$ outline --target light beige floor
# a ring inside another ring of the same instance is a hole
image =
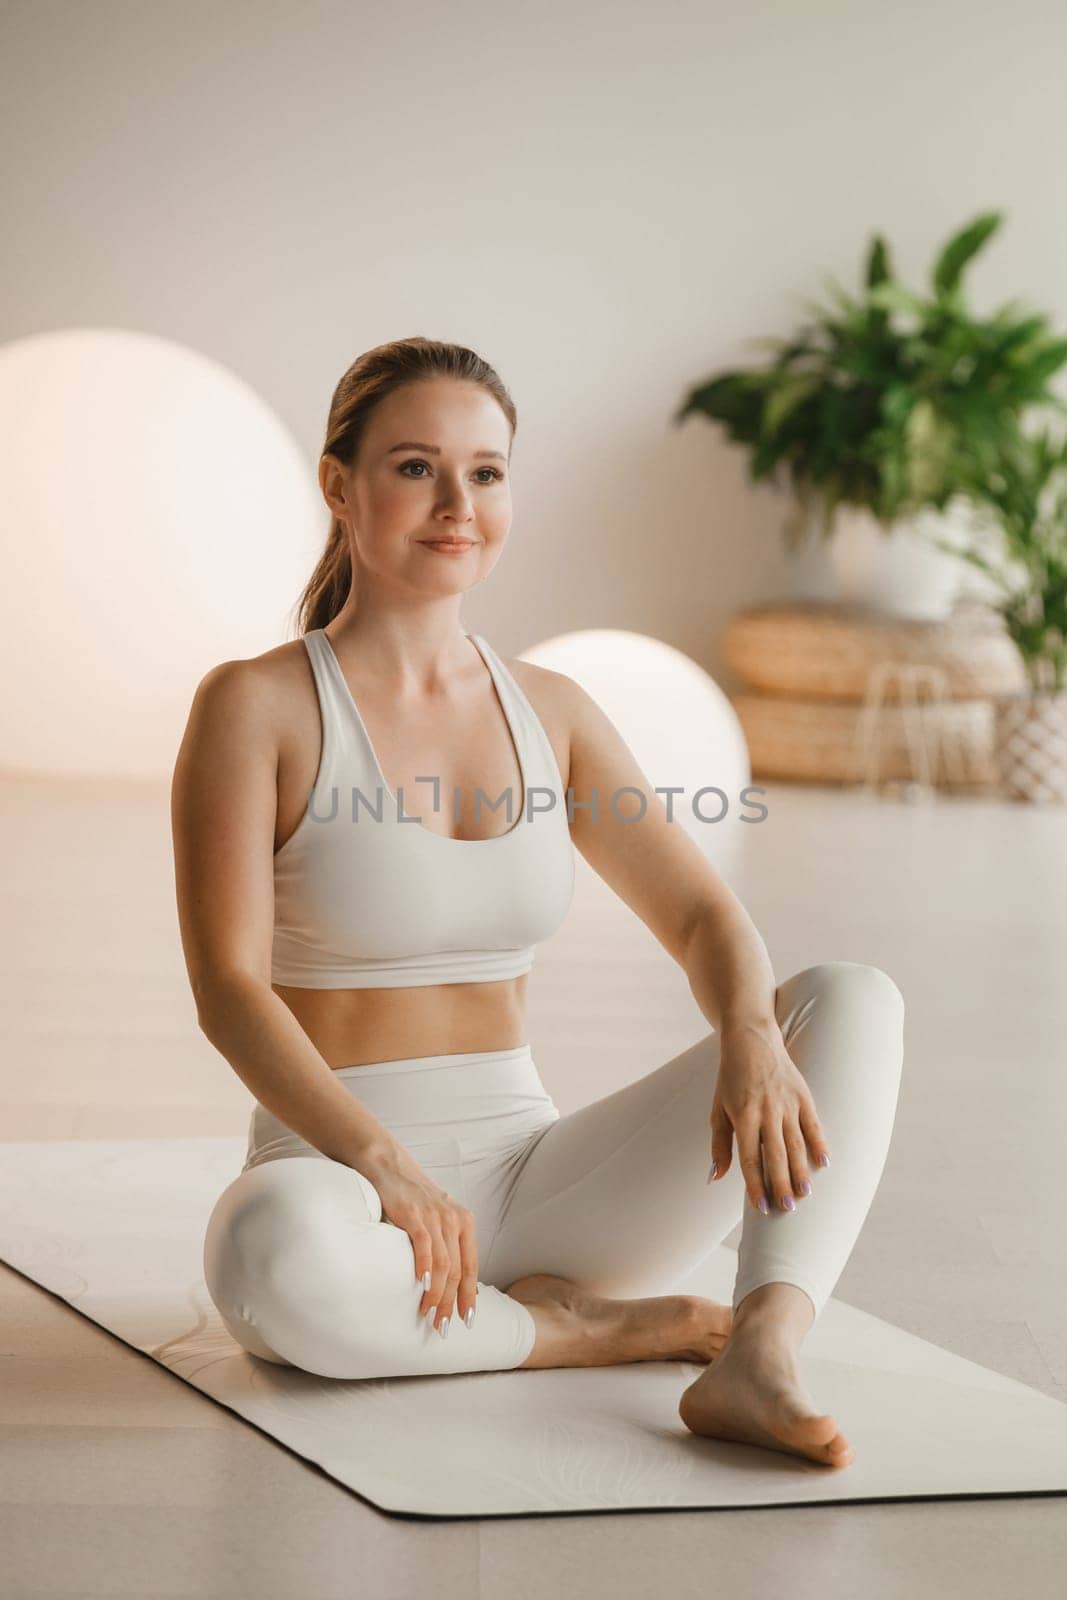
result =
[[[768,1511],[536,1518],[448,1524],[404,1522],[380,1513],[12,1271],[0,1265],[0,1542],[4,1596],[405,1597],[430,1591],[459,1600],[504,1596],[828,1597],[1060,1596],[1067,1549],[1067,1503],[1061,1498],[882,1504]],[[894,1145],[867,1224],[835,1292],[840,1298],[1067,1402],[1067,1289],[1062,1208],[1067,1201],[1067,812],[943,795],[930,809],[824,788],[767,784],[768,821],[747,829],[745,859],[724,870],[766,938],[778,980],[821,959],[853,959],[886,967],[908,1000],[905,1067]],[[3,875],[1,1138],[38,1139],[241,1133],[247,1120],[248,1092],[197,1030],[185,979],[174,909],[166,787],[0,782],[0,859]],[[625,906],[580,863],[578,894],[566,927],[541,949],[531,986],[530,1038],[545,1081],[565,1112],[651,1069],[707,1030],[684,977]]]

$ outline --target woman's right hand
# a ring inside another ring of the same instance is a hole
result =
[[[375,1156],[369,1155],[353,1164],[375,1187],[382,1202],[383,1219],[406,1231],[413,1247],[416,1284],[428,1273],[429,1288],[424,1287],[419,1304],[419,1315],[432,1314],[432,1324],[439,1332],[456,1309],[469,1327],[477,1305],[478,1257],[474,1215],[435,1184],[402,1145]]]

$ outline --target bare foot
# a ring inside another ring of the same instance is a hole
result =
[[[732,1308],[688,1294],[616,1301],[594,1294],[571,1281],[548,1274],[536,1274],[514,1281],[505,1292],[528,1307],[537,1322],[537,1340],[524,1366],[570,1366],[611,1364],[645,1360],[687,1360],[705,1364],[715,1359],[724,1348],[732,1325]]]
[[[719,1358],[684,1391],[678,1409],[682,1422],[695,1433],[730,1441],[749,1443],[807,1457],[823,1465],[839,1468],[850,1465],[856,1455],[829,1414],[819,1413],[799,1374],[797,1355],[786,1342],[754,1334],[728,1343]]]
[[[707,1365],[721,1357],[732,1328],[733,1312],[731,1307],[701,1297],[687,1296],[691,1303],[695,1331],[687,1346],[677,1353],[677,1359]]]

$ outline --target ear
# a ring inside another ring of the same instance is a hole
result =
[[[343,518],[349,509],[346,497],[347,481],[347,472],[343,465],[334,456],[324,453],[320,458],[318,468],[318,478],[321,490],[328,506],[335,517]]]

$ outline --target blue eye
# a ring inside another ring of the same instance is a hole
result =
[[[419,458],[414,458],[404,462],[398,470],[401,472],[406,472],[406,468],[413,466],[427,467],[428,465],[425,461]],[[478,472],[489,472],[493,480],[501,480],[504,474],[497,469],[490,467],[477,469]]]

